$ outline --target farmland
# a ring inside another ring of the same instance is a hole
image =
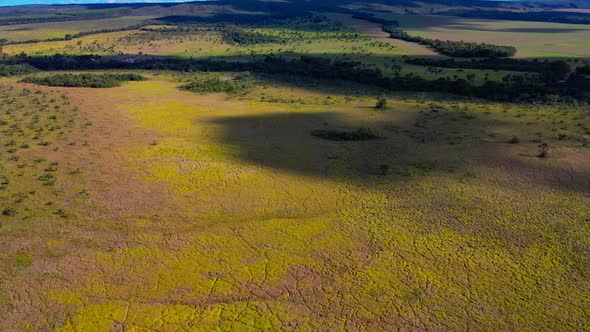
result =
[[[512,45],[518,48],[517,57],[524,58],[558,58],[563,57],[586,58],[590,52],[590,27],[586,25],[543,22],[531,22],[492,20],[460,18],[447,16],[418,15],[408,16],[391,14],[385,17],[398,20],[403,28],[411,34],[436,39],[447,40],[457,40],[483,42]]]
[[[590,328],[590,105],[586,64],[590,53],[580,41],[569,50],[546,38],[547,49],[533,42],[542,29],[565,24],[482,20],[379,12],[377,16],[397,19],[400,28],[412,35],[517,46],[517,58],[455,59],[420,44],[392,39],[375,20],[354,18],[342,8],[283,16],[252,20],[251,16],[267,7],[210,4],[131,7],[128,14],[107,18],[19,25],[8,41],[61,38],[63,33],[90,32],[104,23],[121,31],[99,32],[64,40],[3,45],[0,69],[0,331],[355,330],[585,330]],[[561,32],[563,42],[585,37],[586,25],[576,25],[577,31]],[[185,12],[212,14],[187,17],[160,17]],[[216,18],[215,10],[232,16]],[[17,26],[0,25],[2,32]]]
[[[44,23],[22,24],[0,26],[0,34],[10,42],[22,42],[32,40],[44,40],[58,38],[63,38],[67,35],[74,35],[83,32],[90,32],[105,29],[120,29],[138,24],[150,18],[142,16],[126,16],[126,17],[68,22],[54,22]]]

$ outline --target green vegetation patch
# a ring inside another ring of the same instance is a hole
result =
[[[16,256],[14,260],[15,264],[19,266],[28,266],[32,264],[33,260],[32,258],[26,255],[21,255],[23,254]]]
[[[354,131],[330,130],[315,130],[311,131],[311,135],[322,139],[336,141],[361,141],[381,139],[382,138],[374,133],[369,129],[365,128],[360,128]]]
[[[28,64],[18,64],[14,65],[0,64],[0,77],[6,77],[22,75],[30,74],[38,71],[36,68]]]
[[[267,44],[271,44],[278,43],[282,44],[286,43],[286,39],[279,36],[275,36],[254,31],[248,31],[235,27],[223,29],[222,35],[223,41],[231,45],[236,44],[244,45]]]
[[[146,79],[143,76],[135,74],[104,74],[100,75],[94,74],[54,74],[56,75],[44,76],[37,76],[25,78],[22,82],[41,85],[67,87],[78,87],[101,88],[107,88],[120,86],[122,82],[129,81],[141,81]]]
[[[201,93],[214,92],[237,93],[245,91],[252,86],[252,79],[250,75],[246,74],[242,74],[235,77],[236,78],[227,77],[213,76],[197,77],[190,82],[180,87],[181,89],[189,91]]]

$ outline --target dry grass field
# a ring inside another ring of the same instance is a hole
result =
[[[27,143],[31,148],[1,152],[8,184],[2,194],[3,206],[12,205],[15,215],[3,216],[0,240],[6,250],[2,252],[2,329],[61,330],[286,329],[352,329],[371,328],[467,329],[471,326],[508,329],[584,329],[588,327],[588,281],[590,153],[581,143],[589,138],[587,109],[536,108],[439,100],[425,103],[410,95],[390,95],[390,107],[383,112],[372,109],[375,91],[311,81],[302,85],[260,80],[246,96],[186,93],[176,88],[187,76],[163,74],[113,89],[51,88],[32,86],[5,79],[1,84],[4,92],[2,120],[16,119],[23,128],[39,113],[38,127],[44,128],[39,139],[52,143],[46,146],[31,141],[30,134],[13,134],[17,147]],[[363,126],[382,136],[381,140],[354,142],[330,142],[310,135],[313,129],[352,130]],[[61,111],[54,121],[51,114],[8,103],[26,92],[39,96],[41,104]],[[536,158],[538,140],[550,143],[550,159]],[[45,174],[54,174],[54,184],[39,179]],[[506,143],[517,134],[521,143]],[[48,132],[50,125],[63,127]]]
[[[70,40],[3,45],[0,60],[0,331],[316,331],[456,331],[461,330],[590,331],[590,107],[583,95],[565,94],[568,82],[539,82],[542,72],[432,67],[404,63],[407,56],[445,58],[420,45],[387,38],[379,25],[341,14],[327,13],[254,24],[156,24],[139,29],[94,34]],[[517,58],[589,57],[590,33],[586,25],[475,20],[441,16],[393,15],[411,35],[518,46]],[[255,13],[272,4],[259,7],[177,5],[133,8],[133,15],[107,19],[0,26],[0,37],[13,41],[59,37],[76,32],[133,25],[152,15],[201,15]],[[530,99],[500,99],[422,88],[462,83],[468,88],[506,87],[514,78],[548,84],[534,87],[553,98]],[[57,66],[32,68],[27,61],[63,53],[40,64]],[[584,62],[564,62],[569,80]],[[79,82],[111,78],[109,88]],[[412,79],[423,83],[413,90],[395,86]],[[259,63],[285,67],[275,72],[255,69]],[[235,67],[218,66],[220,60],[253,66]],[[69,62],[80,66],[53,72]],[[92,55],[83,61],[67,55]],[[141,66],[157,58],[158,66]]]

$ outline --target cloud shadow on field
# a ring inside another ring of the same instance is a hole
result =
[[[523,157],[503,138],[491,138],[485,133],[510,124],[478,115],[476,119],[463,111],[446,111],[442,113],[432,113],[426,109],[417,115],[390,110],[391,116],[370,116],[375,110],[359,109],[359,117],[351,117],[349,113],[326,112],[314,113],[292,112],[277,112],[261,115],[226,117],[212,120],[215,125],[221,126],[220,143],[239,147],[234,157],[251,164],[308,176],[362,184],[378,182],[417,179],[423,176],[445,173],[458,175],[470,172],[479,166],[491,167],[510,178],[517,179],[522,183],[565,191],[586,192],[590,191],[590,168],[573,168],[534,157],[537,150],[536,145],[523,143],[516,148],[527,150],[532,157]],[[365,128],[378,135],[380,139],[357,141],[338,141],[325,139],[311,135],[314,130],[354,132],[360,128]]]

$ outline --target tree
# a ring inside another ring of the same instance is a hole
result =
[[[375,106],[376,109],[383,110],[387,108],[387,100],[385,98],[381,97],[380,99],[379,97]]]
[[[9,41],[5,39],[0,39],[0,54],[4,53],[2,51],[4,44],[5,44]]]
[[[548,156],[548,152],[549,148],[547,143],[542,143],[538,145],[539,151],[537,157],[541,158],[545,158]]]

